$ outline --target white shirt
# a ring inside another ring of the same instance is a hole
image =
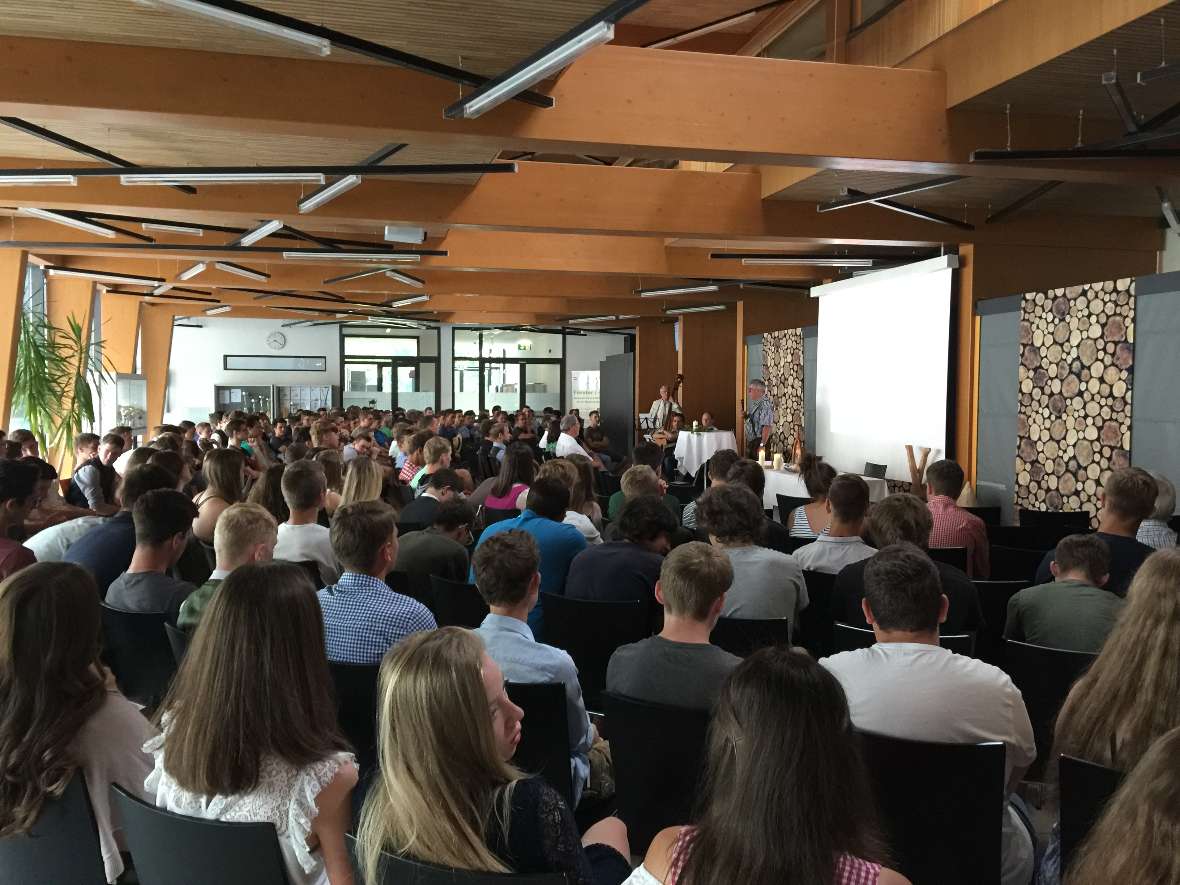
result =
[[[924,643],[886,643],[821,659],[819,663],[835,675],[846,691],[852,723],[859,729],[902,739],[955,743],[1004,742],[1005,748],[1006,783],[1011,783],[1013,771],[1025,769],[1037,756],[1032,727],[1020,692],[1004,672],[984,662]],[[1007,808],[1003,824],[1002,885],[1028,885],[1033,869],[1033,847],[1027,832],[1012,809]]]
[[[121,478],[124,474],[133,452],[135,451],[135,446],[126,449],[114,462],[112,466]]]
[[[53,562],[62,561],[69,548],[94,527],[108,521],[109,517],[83,516],[45,528],[35,534],[23,542],[23,546],[32,551],[38,562]]]
[[[567,511],[563,523],[573,526],[579,530],[586,540],[588,544],[593,545],[604,543],[599,531],[594,525],[592,520],[584,514],[574,511]]]
[[[283,523],[278,526],[277,541],[272,558],[292,562],[315,561],[319,567],[320,575],[323,586],[335,585],[341,573],[331,548],[329,528],[316,524],[294,525]]]
[[[575,438],[567,433],[562,432],[557,439],[555,446],[555,453],[557,457],[563,457],[573,454],[586,454],[582,447]]]
[[[838,574],[845,566],[871,557],[876,553],[876,549],[866,544],[859,536],[841,537],[833,537],[829,535],[820,535],[815,542],[805,545],[796,550],[792,554],[804,570],[834,574]]]

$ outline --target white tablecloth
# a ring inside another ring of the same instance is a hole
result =
[[[767,467],[765,470],[766,482],[764,494],[764,509],[771,509],[777,506],[777,494],[803,498],[810,498],[802,478],[799,474],[784,470],[777,470]],[[887,482],[883,479],[863,477],[868,485],[869,489],[870,502],[874,503],[880,501],[889,494]]]
[[[679,471],[694,477],[699,468],[717,451],[725,449],[737,450],[737,441],[734,433],[730,431],[693,432],[682,430],[678,434],[675,450]]]

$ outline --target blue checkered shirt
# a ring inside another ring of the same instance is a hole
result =
[[[393,591],[383,581],[366,575],[345,572],[336,584],[317,591],[324,621],[327,656],[330,661],[353,664],[378,664],[389,649],[411,633],[436,629],[437,623],[429,610],[417,601]]]

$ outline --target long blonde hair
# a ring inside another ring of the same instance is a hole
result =
[[[1180,728],[1175,728],[1158,739],[1136,765],[1109,804],[1065,876],[1065,885],[1107,885],[1113,883],[1180,883]]]
[[[1073,686],[1058,717],[1052,760],[1062,753],[1126,771],[1135,766],[1157,737],[1180,725],[1180,548],[1154,552],[1144,561],[1129,587],[1127,604],[1093,665]]]
[[[341,506],[359,502],[377,500],[381,498],[383,478],[381,469],[375,461],[366,456],[359,456],[347,464],[341,495]]]
[[[460,869],[493,872],[511,871],[487,846],[487,828],[494,814],[506,833],[512,786],[522,775],[498,755],[482,674],[483,644],[476,634],[454,626],[416,634],[400,642],[382,661],[378,689],[379,774],[366,798],[357,832],[364,882],[376,882],[383,850],[429,863]]]

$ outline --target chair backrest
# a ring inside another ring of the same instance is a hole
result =
[[[649,605],[640,601],[605,602],[569,598],[544,592],[540,597],[543,608],[545,642],[568,651],[577,666],[585,704],[588,709],[600,709],[600,695],[605,687],[606,668],[612,653],[620,646],[638,641],[650,635],[651,614]]]
[[[456,626],[472,629],[478,628],[489,612],[489,607],[480,595],[476,585],[463,582],[457,582],[431,574],[430,579],[434,613],[439,627]]]
[[[175,814],[148,804],[117,786],[111,786],[112,798],[122,820],[126,842],[132,856],[139,881],[145,885],[206,885],[215,881],[219,885],[289,885],[275,827],[270,823],[241,823],[204,820]]]
[[[383,852],[380,861],[376,879],[366,885],[574,885],[563,873],[527,874],[503,874],[449,869],[422,863]],[[362,882],[355,836],[349,833],[345,835],[347,847],[354,872],[354,882]]]
[[[859,627],[840,622],[836,622],[833,626],[833,632],[832,653],[838,653],[870,647],[876,643],[876,638],[873,630]]]
[[[397,593],[410,597],[433,611],[434,604],[429,575],[394,570],[388,573],[385,578],[386,584]]]
[[[1084,532],[1089,531],[1091,527],[1091,514],[1086,511],[1045,511],[1020,508],[1018,512],[1019,525],[1023,527],[1050,527],[1062,530],[1067,534],[1073,531]]]
[[[152,708],[162,700],[177,666],[171,646],[164,630],[166,615],[162,613],[127,612],[111,607],[104,602],[101,606],[103,633],[103,658],[115,676],[120,689],[129,699]]]
[[[970,506],[961,508],[980,518],[987,525],[1000,525],[1002,517],[1002,508],[999,506]]]
[[[874,462],[866,462],[864,466],[863,476],[870,478],[884,479],[886,477],[887,465],[872,463]]]
[[[521,511],[517,509],[503,509],[491,508],[484,506],[482,510],[484,525],[489,525],[519,516]]]
[[[0,839],[0,881],[17,885],[105,885],[106,879],[96,824],[83,777],[80,772],[73,777],[60,797],[46,801],[36,822],[28,834]]]
[[[891,865],[917,885],[994,885],[1001,880],[1001,834],[1005,794],[1005,749],[1003,743],[951,744],[904,740],[862,731],[862,749],[875,792],[883,830],[896,862]]]
[[[528,684],[508,682],[506,688],[510,700],[524,711],[521,739],[513,760],[514,764],[523,771],[540,775],[561,795],[572,810],[574,806],[568,718],[564,684],[557,682]]]
[[[1043,552],[1053,549],[1059,539],[1057,535],[1038,526],[999,525],[985,524],[985,528],[990,545],[1027,550],[1038,550]]]
[[[1060,807],[1059,817],[1060,835],[1060,870],[1066,871],[1075,853],[1103,812],[1106,805],[1119,787],[1124,777],[1124,773],[1101,765],[1067,755],[1060,755],[1059,760],[1059,777]]]
[[[617,492],[621,491],[621,478],[617,475],[601,470],[596,472],[596,476],[601,492],[607,496],[608,498]]]
[[[990,572],[992,580],[1015,580],[1030,583],[1034,580],[1038,569],[1046,551],[1029,549],[1011,548],[992,544],[990,551]]]
[[[631,850],[638,855],[644,854],[650,842],[661,829],[689,820],[705,758],[707,734],[710,718],[709,712],[647,703],[605,692],[606,726],[609,735],[616,786],[616,799],[619,815],[627,825]]]
[[[355,750],[361,774],[365,774],[377,764],[377,689],[379,665],[361,665],[333,662],[328,663],[334,686],[338,720],[341,730]]]
[[[936,548],[932,547],[927,550],[932,560],[953,566],[962,571],[967,572],[968,555],[966,547],[942,547]]]
[[[800,612],[795,638],[796,643],[803,646],[817,659],[828,654],[831,648],[833,619],[831,599],[836,575],[806,570],[803,573],[809,600],[808,606]]]
[[[177,668],[180,665],[191,641],[191,637],[189,633],[165,621],[164,626],[164,630],[174,658]]]
[[[692,483],[673,482],[668,484],[667,493],[674,496],[682,505],[686,505],[696,499],[698,494],[695,489]]]
[[[405,521],[398,522],[398,531],[399,537],[408,534],[424,530],[427,526],[423,523],[419,522]]]
[[[958,634],[940,634],[940,646],[960,655],[971,657],[975,655],[976,634],[972,632]]]
[[[1001,665],[1001,653],[1004,640],[1003,635],[1009,600],[1019,591],[1029,586],[1028,581],[1018,580],[973,580],[978,595],[986,626],[979,634],[977,644],[977,655],[980,659],[997,666]]]
[[[318,590],[323,588],[323,582],[318,564],[314,561],[310,560],[306,560],[295,563],[301,567],[311,580],[313,586]]]
[[[1004,644],[1002,665],[1021,693],[1033,727],[1038,756],[1025,774],[1027,780],[1037,780],[1041,777],[1051,749],[1054,723],[1072,685],[1096,658],[1096,654],[1045,647],[1009,640]]]
[[[779,515],[778,520],[781,524],[789,526],[789,517],[792,511],[799,507],[812,503],[810,498],[777,494],[776,498]],[[802,539],[805,543],[809,543],[809,539]]]
[[[720,617],[710,636],[710,642],[731,653],[740,657],[746,657],[763,647],[790,644],[790,626],[788,618],[768,619],[744,619]]]

